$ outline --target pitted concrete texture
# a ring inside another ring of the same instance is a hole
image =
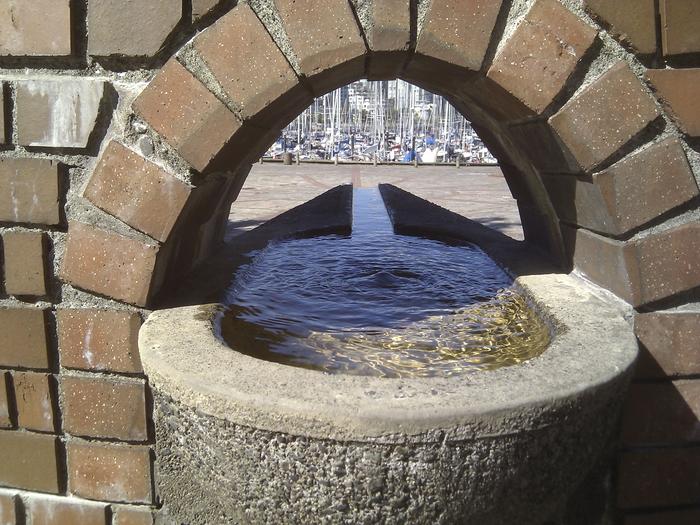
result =
[[[396,185],[442,207],[495,229],[517,240],[523,240],[523,234],[517,204],[511,195],[499,167],[475,167],[421,166],[415,169],[411,166],[383,165],[375,167],[370,165],[351,165],[305,164],[289,166],[274,163],[254,164],[238,198],[232,205],[228,237],[232,238],[261,224],[287,210],[303,203],[337,185],[351,183],[358,187],[374,187],[381,183],[388,183]]]
[[[591,513],[591,503],[597,506],[594,520],[567,520],[567,507],[577,507],[577,495],[602,489],[603,480],[595,479],[593,488],[578,486],[603,457],[620,404],[611,398],[600,399],[601,404],[576,413],[577,425],[549,426],[531,432],[461,441],[444,440],[444,434],[436,430],[425,443],[352,442],[317,439],[261,430],[212,417],[157,392],[155,399],[159,491],[164,503],[162,522],[198,524],[340,523],[353,524],[448,524],[501,525],[505,524],[598,525],[603,501],[587,502],[586,511]]]
[[[153,312],[139,334],[139,345],[144,367],[154,392],[159,493],[172,520],[189,523],[377,523],[572,524],[563,518],[569,508],[590,505],[573,500],[600,488],[601,479],[585,480],[606,458],[615,432],[617,416],[636,356],[637,348],[624,305],[576,277],[534,272],[519,276],[516,283],[553,329],[553,343],[544,354],[521,365],[451,378],[390,379],[326,374],[260,360],[232,351],[216,336],[220,305],[204,305]],[[589,521],[581,520],[574,523],[600,524],[602,510]],[[426,204],[432,217],[449,212]],[[501,235],[490,243],[518,243]],[[388,201],[395,208],[401,201]]]

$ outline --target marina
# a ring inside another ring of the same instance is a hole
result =
[[[285,128],[265,154],[263,159],[281,159],[285,153],[290,153],[301,161],[333,160],[339,162],[398,162],[485,164],[497,164],[496,160],[486,147],[469,122],[444,98],[402,80],[384,81],[359,80],[320,97]]]

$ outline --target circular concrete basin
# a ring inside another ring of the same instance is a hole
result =
[[[554,330],[552,344],[542,355],[520,365],[450,378],[391,379],[326,374],[255,359],[228,348],[217,335],[217,318],[223,308],[219,305],[196,306],[153,312],[139,334],[141,356],[153,390],[157,443],[158,488],[166,513],[179,523],[420,523],[528,524],[555,523],[581,498],[612,443],[620,406],[638,350],[622,304],[599,295],[598,290],[575,277],[560,275],[520,276],[516,283]]]

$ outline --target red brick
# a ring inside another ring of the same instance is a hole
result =
[[[127,224],[162,242],[166,241],[192,190],[189,186],[158,166],[116,142],[112,140],[103,153],[84,192],[84,196],[98,207],[115,216]]]
[[[700,440],[700,390],[700,380],[681,380],[667,383],[653,383],[633,384],[627,396],[623,420],[622,438],[625,444],[634,445],[693,442]]]
[[[138,240],[125,237],[119,234],[98,229],[86,224],[74,222],[69,225],[66,249],[61,269],[60,276],[64,281],[77,287],[102,294],[128,303],[143,306],[147,303],[152,274],[154,270],[158,247]]]
[[[0,366],[42,369],[49,369],[49,363],[44,310],[33,308],[0,308]]]
[[[663,50],[665,55],[673,55],[700,52],[700,33],[698,29],[698,20],[700,20],[700,4],[695,0],[660,0],[659,4],[661,16]]]
[[[555,0],[538,0],[503,46],[499,50],[488,73],[488,77],[517,98],[533,113],[540,113],[551,104],[575,69],[580,60],[596,39],[596,31]]]
[[[106,501],[137,503],[152,503],[150,448],[143,446],[134,446],[112,445],[75,441],[67,443],[68,479],[69,491],[73,494],[85,498]]]
[[[87,0],[88,54],[100,56],[118,55],[133,56],[152,56],[158,52],[168,36],[182,18],[182,0],[150,0],[146,2],[135,0],[124,0],[117,2],[110,0]]]
[[[0,485],[35,491],[51,493],[59,493],[59,488],[57,450],[57,438],[53,436],[27,433],[20,431],[0,431]]]
[[[174,59],[170,59],[155,78],[136,100],[133,105],[134,110],[144,119],[197,170],[204,171],[216,155],[239,129],[241,125],[234,115],[198,80]]]
[[[681,449],[663,449],[638,451],[623,453],[620,460],[618,476],[618,505],[624,509],[638,508],[639,509],[696,503],[700,488],[700,448],[683,448]]]
[[[0,160],[0,221],[49,225],[56,225],[60,223],[59,202],[58,165],[55,161],[31,158],[21,159],[6,158]],[[0,96],[0,123],[1,121],[1,105],[2,101]]]
[[[11,416],[10,398],[8,396],[10,386],[9,381],[9,373],[0,370],[0,428],[9,428],[13,426]]]
[[[322,2],[315,0],[275,0],[274,2],[280,15],[289,40],[298,60],[301,73],[308,78],[317,96],[364,76],[364,56],[367,50],[349,3],[345,0],[326,0]]]
[[[26,512],[29,524],[34,525],[107,525],[107,509],[106,505],[84,502],[77,502],[64,498],[52,497],[52,498],[32,496],[26,500]]]
[[[151,509],[137,506],[115,505],[112,506],[113,514],[113,525],[154,525],[154,520],[153,512]]]
[[[635,332],[642,346],[637,372],[638,377],[651,378],[670,376],[695,375],[700,374],[700,352],[698,352],[698,341],[700,341],[700,313],[690,312],[679,312],[669,313],[659,312],[655,313],[638,314],[635,319]]]
[[[690,290],[700,285],[700,259],[697,255],[700,251],[700,221],[676,227],[670,230],[643,238],[635,243],[638,265],[640,270],[639,299],[636,304],[645,304],[670,297],[676,294]]]
[[[666,107],[678,123],[682,131],[693,137],[700,137],[700,102],[696,93],[697,86],[700,85],[700,68],[694,69],[682,69],[648,70],[646,75],[653,87],[664,102]]]
[[[620,62],[574,97],[556,114],[550,118],[550,123],[561,139],[583,168],[587,170],[592,168],[608,158],[660,115],[652,99],[626,63]]]
[[[52,377],[48,374],[28,372],[13,372],[13,380],[18,418],[18,425],[22,428],[38,431],[49,432],[55,432],[54,411],[55,402],[53,387],[51,383]]]
[[[64,430],[72,435],[103,438],[111,438],[129,441],[144,441],[148,439],[145,405],[145,383],[140,380],[132,380],[97,377],[71,376],[65,375],[61,379]]]
[[[624,521],[624,525],[697,525],[700,521],[700,510],[672,510],[668,511],[663,511],[627,516]]]
[[[563,219],[595,231],[613,235],[622,235],[691,200],[699,194],[698,187],[680,142],[674,138],[669,138],[621,161],[609,168],[593,175],[591,182],[579,180],[573,177],[556,175],[543,178],[559,215]]]
[[[29,2],[1,2],[0,7],[0,55],[27,56],[62,56],[71,54],[71,20],[70,0],[33,0]]]
[[[585,0],[587,7],[610,26],[611,33],[632,45],[637,51],[643,54],[651,54],[656,52],[656,16],[654,0]]]
[[[127,373],[142,373],[142,368],[138,348],[138,334],[141,323],[141,317],[135,312],[115,310],[77,309],[59,309],[56,313],[57,317],[59,348],[61,366],[66,368]]]
[[[47,294],[45,271],[45,238],[43,233],[37,232],[25,232],[13,231],[2,234],[4,249],[4,258],[5,288],[8,294],[19,296],[42,296]]]
[[[263,25],[249,6],[242,4],[233,9],[195,40],[195,47],[224,90],[237,106],[243,119],[252,119],[261,125],[274,125],[284,118],[292,119],[313,102],[313,96],[301,83],[285,57],[276,45]]]

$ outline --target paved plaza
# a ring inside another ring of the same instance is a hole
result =
[[[390,183],[445,208],[495,229],[518,240],[524,239],[516,202],[512,197],[499,168],[495,167],[414,166],[406,165],[352,165],[306,164],[287,166],[276,163],[254,164],[254,166],[237,200],[232,207],[230,219],[233,225],[229,232],[230,238],[253,228],[289,209],[299,205],[338,185],[351,183],[360,188],[372,187],[382,183]]]

